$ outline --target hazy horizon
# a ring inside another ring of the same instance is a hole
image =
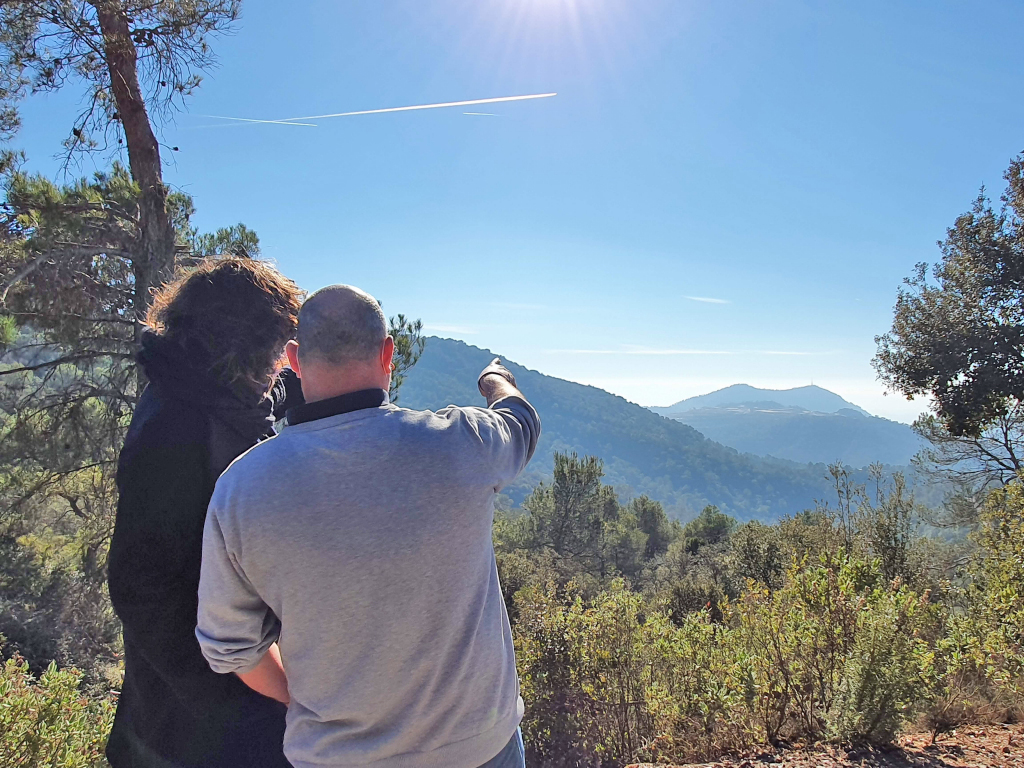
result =
[[[595,386],[611,394],[617,395],[644,407],[666,407],[690,398],[711,393],[735,385],[744,385],[767,390],[788,390],[805,386],[816,386],[834,393],[851,403],[864,409],[873,415],[908,424],[912,423],[919,413],[925,410],[925,406],[919,406],[920,399],[909,403],[902,398],[894,395],[880,395],[872,390],[861,390],[861,394],[867,395],[867,404],[819,381],[794,384],[790,386],[768,386],[746,381],[732,381],[722,384],[711,384],[699,379],[682,380],[688,385],[687,393],[663,402],[646,402],[641,398],[629,396],[628,391],[620,391],[614,387],[629,379],[618,379],[585,381],[563,376],[555,377],[585,385]],[[497,354],[508,354],[484,344],[434,333],[430,335],[440,338],[461,341],[475,347],[489,350]],[[555,376],[543,368],[525,362],[509,354],[507,359],[546,375]],[[665,382],[666,392],[670,386],[679,390],[680,380],[674,378]],[[643,379],[637,391],[650,390],[650,379]],[[898,406],[886,409],[887,402]],[[881,408],[876,401],[880,400]],[[706,389],[701,386],[711,386]]]

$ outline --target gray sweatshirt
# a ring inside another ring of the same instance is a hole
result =
[[[498,754],[515,732],[523,713],[509,623],[498,580],[492,541],[494,495],[522,471],[535,450],[541,424],[533,407],[516,396],[484,408],[452,406],[435,413],[404,410],[388,403],[296,424],[238,458],[218,480],[206,521],[196,634],[211,668],[222,673],[251,671],[274,641],[279,643],[291,695],[284,745],[285,755],[295,767],[358,766],[377,768],[476,768]]]

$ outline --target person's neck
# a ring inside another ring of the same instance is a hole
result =
[[[387,392],[391,383],[383,380],[383,377],[375,372],[332,372],[331,374],[308,375],[302,379],[303,396],[306,402],[315,402],[369,389],[382,389]]]

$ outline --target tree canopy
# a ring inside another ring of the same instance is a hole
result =
[[[1024,399],[1024,153],[1013,160],[1006,173],[1007,187],[997,211],[982,190],[970,211],[960,216],[940,244],[943,259],[930,270],[927,264],[919,264],[898,294],[892,330],[876,339],[878,348],[874,364],[882,380],[892,389],[906,396],[929,395],[933,400],[937,417],[952,436],[977,436]]]

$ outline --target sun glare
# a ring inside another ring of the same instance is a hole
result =
[[[648,15],[637,4],[623,0],[496,0],[496,2],[476,5],[473,20],[464,32],[467,46],[486,49],[499,74],[525,78],[537,75],[537,81],[547,83],[553,70],[581,72],[586,77],[606,82],[608,78],[615,78],[616,64],[637,47],[637,36],[642,18]],[[575,60],[569,71],[564,66],[566,60]]]

